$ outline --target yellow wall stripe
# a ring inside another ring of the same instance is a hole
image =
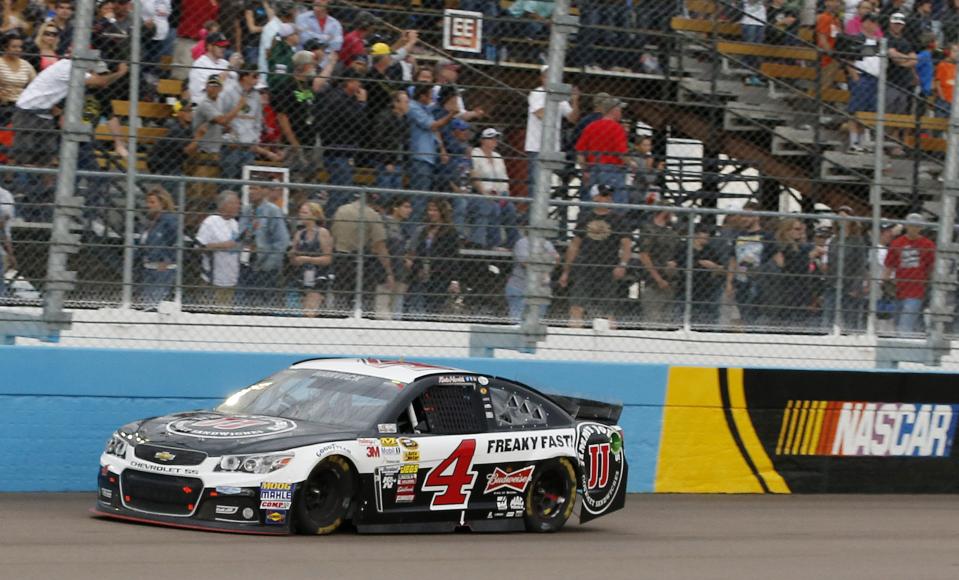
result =
[[[788,421],[792,413],[794,401],[789,400],[785,408],[783,418],[781,424],[781,428],[777,443],[776,454],[781,456],[783,453],[783,446],[787,431]]]
[[[733,416],[742,441],[759,474],[765,481],[771,493],[790,493],[788,486],[782,476],[778,474],[757,435],[755,429],[749,416],[746,404],[743,379],[744,373],[743,369],[728,369],[728,375],[729,393]]]

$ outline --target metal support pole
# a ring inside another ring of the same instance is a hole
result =
[[[949,310],[947,300],[948,292],[955,287],[955,275],[952,271],[952,267],[959,250],[954,243],[954,230],[956,223],[956,201],[959,194],[959,91],[954,91],[949,123],[948,142],[943,179],[944,181],[936,244],[937,250],[935,260],[931,291],[931,301],[932,327],[928,337],[928,343],[932,353],[933,360],[938,364],[941,356],[948,353],[952,345],[945,337],[947,324],[953,319],[954,313]]]
[[[44,298],[43,321],[50,333],[69,327],[71,316],[63,311],[65,293],[72,289],[77,274],[68,270],[68,255],[77,251],[80,243],[78,236],[70,232],[72,217],[81,215],[82,200],[74,196],[77,178],[77,167],[79,143],[91,138],[91,129],[83,120],[86,76],[98,59],[97,53],[89,49],[92,21],[94,16],[93,1],[80,1],[76,8],[72,47],[72,64],[69,80],[69,89],[64,109],[64,131],[59,150],[59,169],[56,186]]]
[[[695,214],[687,214],[687,236],[686,259],[685,289],[683,326],[685,331],[689,331],[691,327],[691,317],[693,293],[693,270],[694,266],[693,259],[694,255],[693,244],[695,233]]]
[[[574,30],[577,19],[569,16],[569,0],[557,0],[554,7],[550,37],[547,77],[544,89],[547,94],[544,112],[539,162],[534,169],[537,173],[536,186],[530,206],[528,237],[530,252],[526,268],[527,272],[525,294],[525,305],[521,327],[521,331],[527,342],[533,345],[545,335],[540,314],[541,308],[549,303],[548,292],[544,282],[552,266],[551,260],[545,249],[545,240],[551,229],[548,217],[548,209],[553,171],[562,167],[564,160],[558,146],[560,119],[559,103],[571,94],[571,87],[562,83],[567,35]]]
[[[367,205],[367,189],[363,188],[359,195],[360,206],[358,223],[359,235],[356,262],[356,276],[353,318],[360,319],[363,314],[363,295],[365,250],[367,235],[367,226],[365,218],[365,213]]]
[[[126,198],[124,236],[123,280],[121,303],[121,308],[129,308],[132,302],[135,225],[136,195],[136,165],[138,110],[141,46],[142,8],[140,2],[134,1],[133,6],[130,43],[131,59],[129,77],[128,155],[126,177]]]
[[[845,264],[845,254],[847,239],[847,234],[846,230],[849,222],[843,221],[839,222],[839,249],[837,255],[838,260],[836,278],[836,282],[834,290],[835,301],[834,308],[834,323],[833,334],[838,336],[841,332],[842,328],[842,322],[843,280]]]
[[[871,240],[872,248],[870,254],[870,269],[869,301],[867,317],[867,336],[875,336],[878,298],[879,298],[881,270],[877,258],[880,235],[880,224],[882,213],[882,190],[881,185],[883,177],[884,157],[884,124],[888,59],[888,41],[885,37],[879,40],[880,67],[878,80],[875,134],[875,150],[873,174],[873,179],[870,188],[870,202],[872,209]]]
[[[185,229],[185,190],[186,186],[185,182],[179,182],[177,189],[177,200],[178,214],[175,281],[175,295],[174,300],[177,305],[181,305],[183,298],[183,276],[184,262],[183,258],[185,237],[184,233]],[[212,254],[210,259],[213,259]]]

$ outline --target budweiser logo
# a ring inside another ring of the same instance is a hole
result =
[[[534,466],[531,465],[512,472],[508,472],[504,471],[498,467],[494,468],[494,472],[489,477],[484,491],[485,495],[501,489],[510,489],[519,492],[524,492],[532,476]]]

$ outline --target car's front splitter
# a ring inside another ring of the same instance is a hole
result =
[[[180,518],[169,518],[161,516],[141,514],[127,510],[119,511],[107,511],[98,507],[90,508],[90,513],[97,517],[101,517],[184,529],[253,535],[260,535],[279,536],[291,534],[289,527],[280,528],[272,526],[254,525],[241,525],[214,521],[192,520]]]

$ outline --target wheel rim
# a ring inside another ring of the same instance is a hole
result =
[[[304,501],[307,511],[312,519],[316,521],[324,521],[335,513],[339,501],[338,492],[339,475],[330,470],[324,470],[310,478],[304,491]]]
[[[543,518],[548,519],[554,518],[561,514],[568,499],[570,485],[567,479],[558,470],[551,470],[542,474],[534,486],[531,501],[535,512]]]

